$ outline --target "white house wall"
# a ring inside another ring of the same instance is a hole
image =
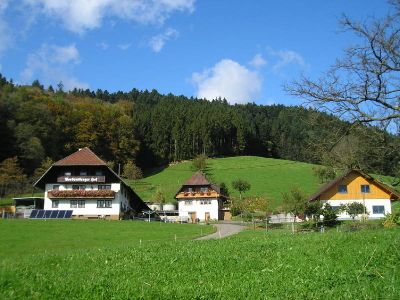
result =
[[[92,216],[119,215],[121,211],[122,211],[129,206],[128,200],[120,189],[121,183],[111,183],[111,189],[116,193],[114,199],[103,199],[106,200],[112,200],[112,208],[97,208],[97,200],[104,200],[102,199],[80,198],[57,199],[53,199],[54,200],[58,200],[59,204],[57,208],[52,208],[52,200],[48,196],[48,191],[53,190],[53,185],[59,185],[59,190],[72,190],[72,184],[61,184],[56,183],[52,184],[46,184],[45,188],[44,199],[44,210],[73,210],[73,216]],[[85,200],[85,208],[70,208],[70,200]],[[86,184],[86,190],[98,190],[98,184]]]
[[[187,199],[193,202],[190,204],[185,204],[185,200],[181,199],[183,200],[179,200],[178,208],[179,212],[179,216],[182,219],[186,218],[189,219],[189,213],[194,212],[196,213],[196,217],[201,221],[204,221],[206,212],[210,213],[210,220],[218,220],[219,212],[219,208],[218,199]],[[211,201],[211,204],[201,204],[201,201],[207,201],[205,200]]]
[[[368,216],[370,219],[374,219],[383,218],[385,213],[386,214],[392,213],[391,212],[391,201],[388,199],[367,199],[363,200],[330,200],[320,201],[323,203],[329,203],[331,206],[336,207],[342,205],[346,205],[355,202],[361,203],[365,205]],[[384,206],[384,214],[373,214],[373,206]],[[348,213],[343,212],[339,214],[338,215],[338,220],[348,220],[352,218],[347,214]]]

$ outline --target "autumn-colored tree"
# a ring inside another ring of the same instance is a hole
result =
[[[125,178],[135,180],[139,179],[143,177],[143,174],[141,169],[135,165],[133,161],[129,160],[124,166],[122,176]]]
[[[33,176],[33,182],[35,182],[51,167],[54,162],[51,158],[48,157],[42,161],[40,166],[36,169],[35,170]]]
[[[11,157],[13,158],[8,158],[1,162],[0,167],[0,195],[3,196],[7,194],[15,193],[15,192],[19,191],[26,182],[26,176],[22,170],[19,166],[17,157]]]

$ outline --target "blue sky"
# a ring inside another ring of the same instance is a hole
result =
[[[244,1],[237,0],[59,0],[0,0],[0,72],[5,76],[21,84],[29,83],[38,78],[42,84],[55,86],[61,80],[67,90],[75,87],[106,90],[110,91],[138,89],[156,89],[160,92],[211,99],[219,96],[227,98],[230,103],[255,102],[259,104],[300,104],[301,100],[286,95],[282,88],[283,84],[297,78],[301,73],[316,79],[341,55],[344,48],[357,42],[353,34],[341,32],[338,21],[343,12],[355,19],[363,20],[372,16],[383,16],[390,8],[384,0],[340,0],[334,1],[310,0],[306,1],[290,0],[275,1],[263,0]]]

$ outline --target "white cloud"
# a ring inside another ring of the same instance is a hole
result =
[[[261,67],[267,63],[265,59],[263,58],[261,54],[256,54],[253,58],[253,59],[248,63],[252,66],[256,68],[257,68]]]
[[[79,53],[74,43],[71,45],[63,47],[53,45],[51,46],[50,47],[53,52],[51,57],[50,58],[53,62],[63,64],[72,63],[77,64],[80,62],[79,57]]]
[[[149,46],[151,47],[154,52],[160,52],[163,48],[164,47],[166,42],[171,39],[175,39],[179,36],[179,32],[176,30],[172,28],[168,28],[162,33],[153,37],[152,38],[149,42]]]
[[[10,1],[6,0],[0,0],[0,12],[3,12],[8,6],[8,2]]]
[[[61,19],[67,29],[74,32],[83,33],[87,30],[95,29],[101,26],[102,22],[105,17],[116,17],[125,20],[129,20],[144,24],[162,24],[173,13],[178,11],[182,12],[186,11],[190,13],[194,11],[195,0],[89,0],[24,0],[25,4],[37,9],[48,16]]]
[[[38,51],[29,55],[27,59],[26,67],[21,74],[21,81],[24,83],[30,83],[37,78],[43,84],[48,85],[50,84],[55,85],[61,81],[63,84],[65,90],[70,90],[76,87],[85,89],[89,87],[88,84],[78,81],[71,73],[73,66],[80,63],[79,53],[74,44],[66,46],[48,45],[44,44]]]
[[[101,48],[103,50],[107,50],[109,48],[109,44],[105,42],[101,42],[96,45]]]
[[[279,73],[286,67],[290,65],[296,65],[302,68],[306,68],[308,66],[307,65],[303,57],[298,53],[294,51],[290,50],[280,50],[276,51],[271,48],[267,48],[268,53],[273,56],[277,57],[278,59],[273,66],[272,69],[274,72]]]
[[[197,87],[197,98],[205,98],[209,100],[215,99],[219,97],[227,99],[231,103],[244,103],[257,100],[255,99],[260,95],[262,80],[258,72],[252,71],[232,60],[228,59],[223,59],[213,67],[201,73],[194,73],[192,76],[192,81]]]
[[[133,43],[127,43],[123,44],[119,44],[117,47],[122,50],[126,50],[130,48],[132,44]]]

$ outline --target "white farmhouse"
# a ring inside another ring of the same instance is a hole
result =
[[[108,219],[117,220],[129,215],[141,212],[143,210],[148,210],[147,206],[133,190],[111,169],[96,154],[86,147],[54,163],[42,176],[34,185],[44,190],[44,210],[72,210],[72,217],[80,219]]]
[[[197,220],[200,221],[217,220],[230,219],[230,214],[229,209],[224,209],[223,205],[226,198],[221,193],[220,187],[214,184],[212,184],[206,179],[204,174],[200,172],[196,172],[190,179],[185,182],[175,196],[178,202],[179,217],[183,220],[185,219],[193,223]]]

